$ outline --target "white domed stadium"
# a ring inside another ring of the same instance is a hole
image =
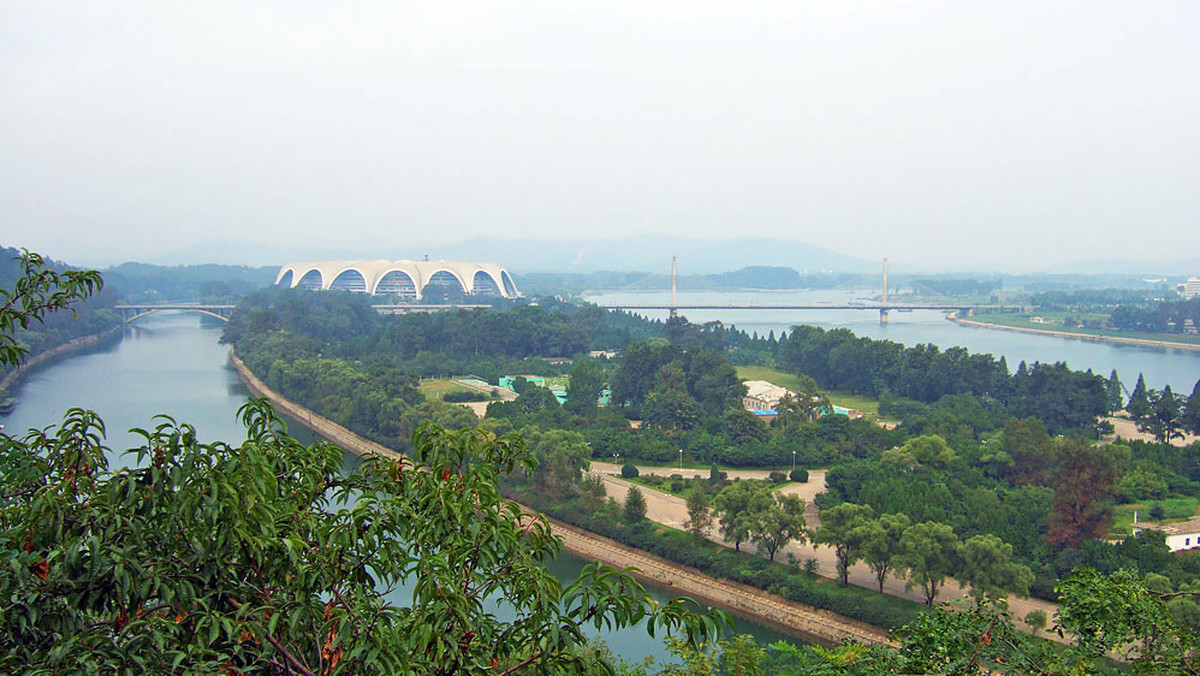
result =
[[[476,298],[514,298],[520,295],[509,273],[497,264],[446,260],[397,261],[375,260],[338,260],[292,263],[282,266],[275,282],[277,286],[298,287],[313,290],[340,290],[395,298],[402,301],[417,302],[432,296],[440,300],[459,295]]]

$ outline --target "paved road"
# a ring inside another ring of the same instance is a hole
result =
[[[679,529],[684,529],[688,517],[685,498],[639,485],[647,504],[647,517],[654,521]],[[812,557],[817,560],[820,573],[825,577],[836,578],[836,558],[833,547],[791,543],[777,554],[777,560],[785,561],[790,553],[800,562]],[[819,525],[812,497],[825,490],[825,470],[810,470],[810,481],[805,484],[790,484],[780,490],[802,496],[806,503],[806,514],[810,528]],[[623,503],[630,487],[637,485],[619,477],[620,467],[610,463],[592,462],[591,471],[601,475],[608,495]],[[1043,610],[1052,624],[1058,605],[1039,599],[1010,596],[1009,604],[1018,628],[1026,629],[1022,619],[1034,609]],[[905,590],[905,580],[890,576],[884,583],[884,592],[923,603],[924,598],[919,588]],[[875,590],[878,584],[874,574],[866,564],[859,562],[850,569],[849,583]],[[966,598],[968,590],[960,588],[956,580],[948,579],[938,593],[936,603],[948,603]],[[766,478],[769,472],[760,470],[726,470],[731,478]],[[678,468],[639,467],[639,473],[668,475],[680,473]],[[733,548],[717,531],[714,523],[714,531],[709,537],[712,541]],[[1057,635],[1043,631],[1040,635],[1057,640]],[[692,473],[707,477],[707,471]],[[683,476],[691,476],[686,469]]]

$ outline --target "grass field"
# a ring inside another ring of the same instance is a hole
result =
[[[450,379],[422,379],[417,389],[428,401],[441,401],[443,395],[452,392],[476,392],[478,391],[460,384]]]
[[[800,387],[799,377],[769,367],[755,366],[737,366],[736,371],[738,376],[743,379],[750,380],[763,380],[792,391],[797,391]],[[832,391],[827,393],[831,403],[844,408],[861,410],[865,413],[878,414],[878,400],[864,396]]]
[[[1165,514],[1164,521],[1185,520],[1196,516],[1200,499],[1189,497],[1181,497],[1115,506],[1113,523],[1110,531],[1113,535],[1122,536],[1131,534],[1134,512],[1138,513],[1139,522],[1150,521],[1149,511],[1156,505],[1162,506]]]

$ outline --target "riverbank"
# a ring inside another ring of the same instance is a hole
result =
[[[118,326],[105,332],[71,340],[52,349],[37,354],[24,360],[17,368],[0,379],[0,395],[6,394],[10,387],[17,383],[21,376],[38,367],[43,366],[57,358],[76,351],[99,345],[104,341],[109,340],[123,331],[124,326]]]
[[[955,313],[951,313],[946,316],[949,321],[964,326],[997,330],[1034,335],[1041,335],[1095,342],[1100,342],[1166,349],[1175,349],[1200,352],[1200,345],[1196,344],[1157,340],[1091,334],[1010,326],[987,322],[983,322],[961,318]]]
[[[726,607],[788,630],[802,633],[831,644],[839,644],[847,640],[893,645],[884,629],[788,600],[756,589],[707,576],[693,569],[659,558],[547,517],[553,532],[563,540],[566,549],[578,555],[621,568],[636,567],[641,578],[669,586],[681,592],[720,606]],[[346,428],[320,416],[292,401],[267,386],[231,351],[233,366],[249,390],[256,396],[266,397],[281,411],[292,417],[314,433],[335,443],[356,454],[376,453],[399,460],[402,454],[362,438]]]

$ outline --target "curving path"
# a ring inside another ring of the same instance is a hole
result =
[[[600,474],[608,494],[619,502],[623,501],[630,487],[637,485],[644,495],[647,505],[647,518],[674,528],[684,529],[688,516],[684,498],[625,480],[619,476],[620,467],[610,463],[592,462],[591,471]],[[780,550],[776,559],[785,561],[790,553],[800,563],[811,557],[817,561],[822,575],[836,577],[836,557],[832,547],[797,543],[793,542]],[[825,470],[809,470],[810,480],[805,484],[790,484],[779,490],[802,496],[806,503],[806,515],[810,528],[820,526],[813,498],[825,490]],[[1058,605],[1036,598],[1010,597],[1008,603],[1018,629],[1028,629],[1022,619],[1033,610],[1043,610],[1052,625]],[[924,598],[918,587],[907,591],[905,579],[890,576],[885,580],[884,593],[923,603]],[[874,574],[865,563],[859,562],[850,568],[849,583],[874,590],[879,588]],[[960,587],[957,581],[948,578],[938,593],[936,603],[950,603],[968,598],[967,590]],[[727,472],[730,478],[766,478],[770,472],[761,470],[722,470]],[[647,474],[679,474],[679,469],[651,467],[639,468],[639,472]],[[722,537],[715,524],[709,540],[732,548],[733,544]],[[1062,640],[1052,632],[1040,632],[1040,636],[1056,640]],[[694,473],[707,477],[707,471]],[[686,468],[683,475],[688,476]]]

